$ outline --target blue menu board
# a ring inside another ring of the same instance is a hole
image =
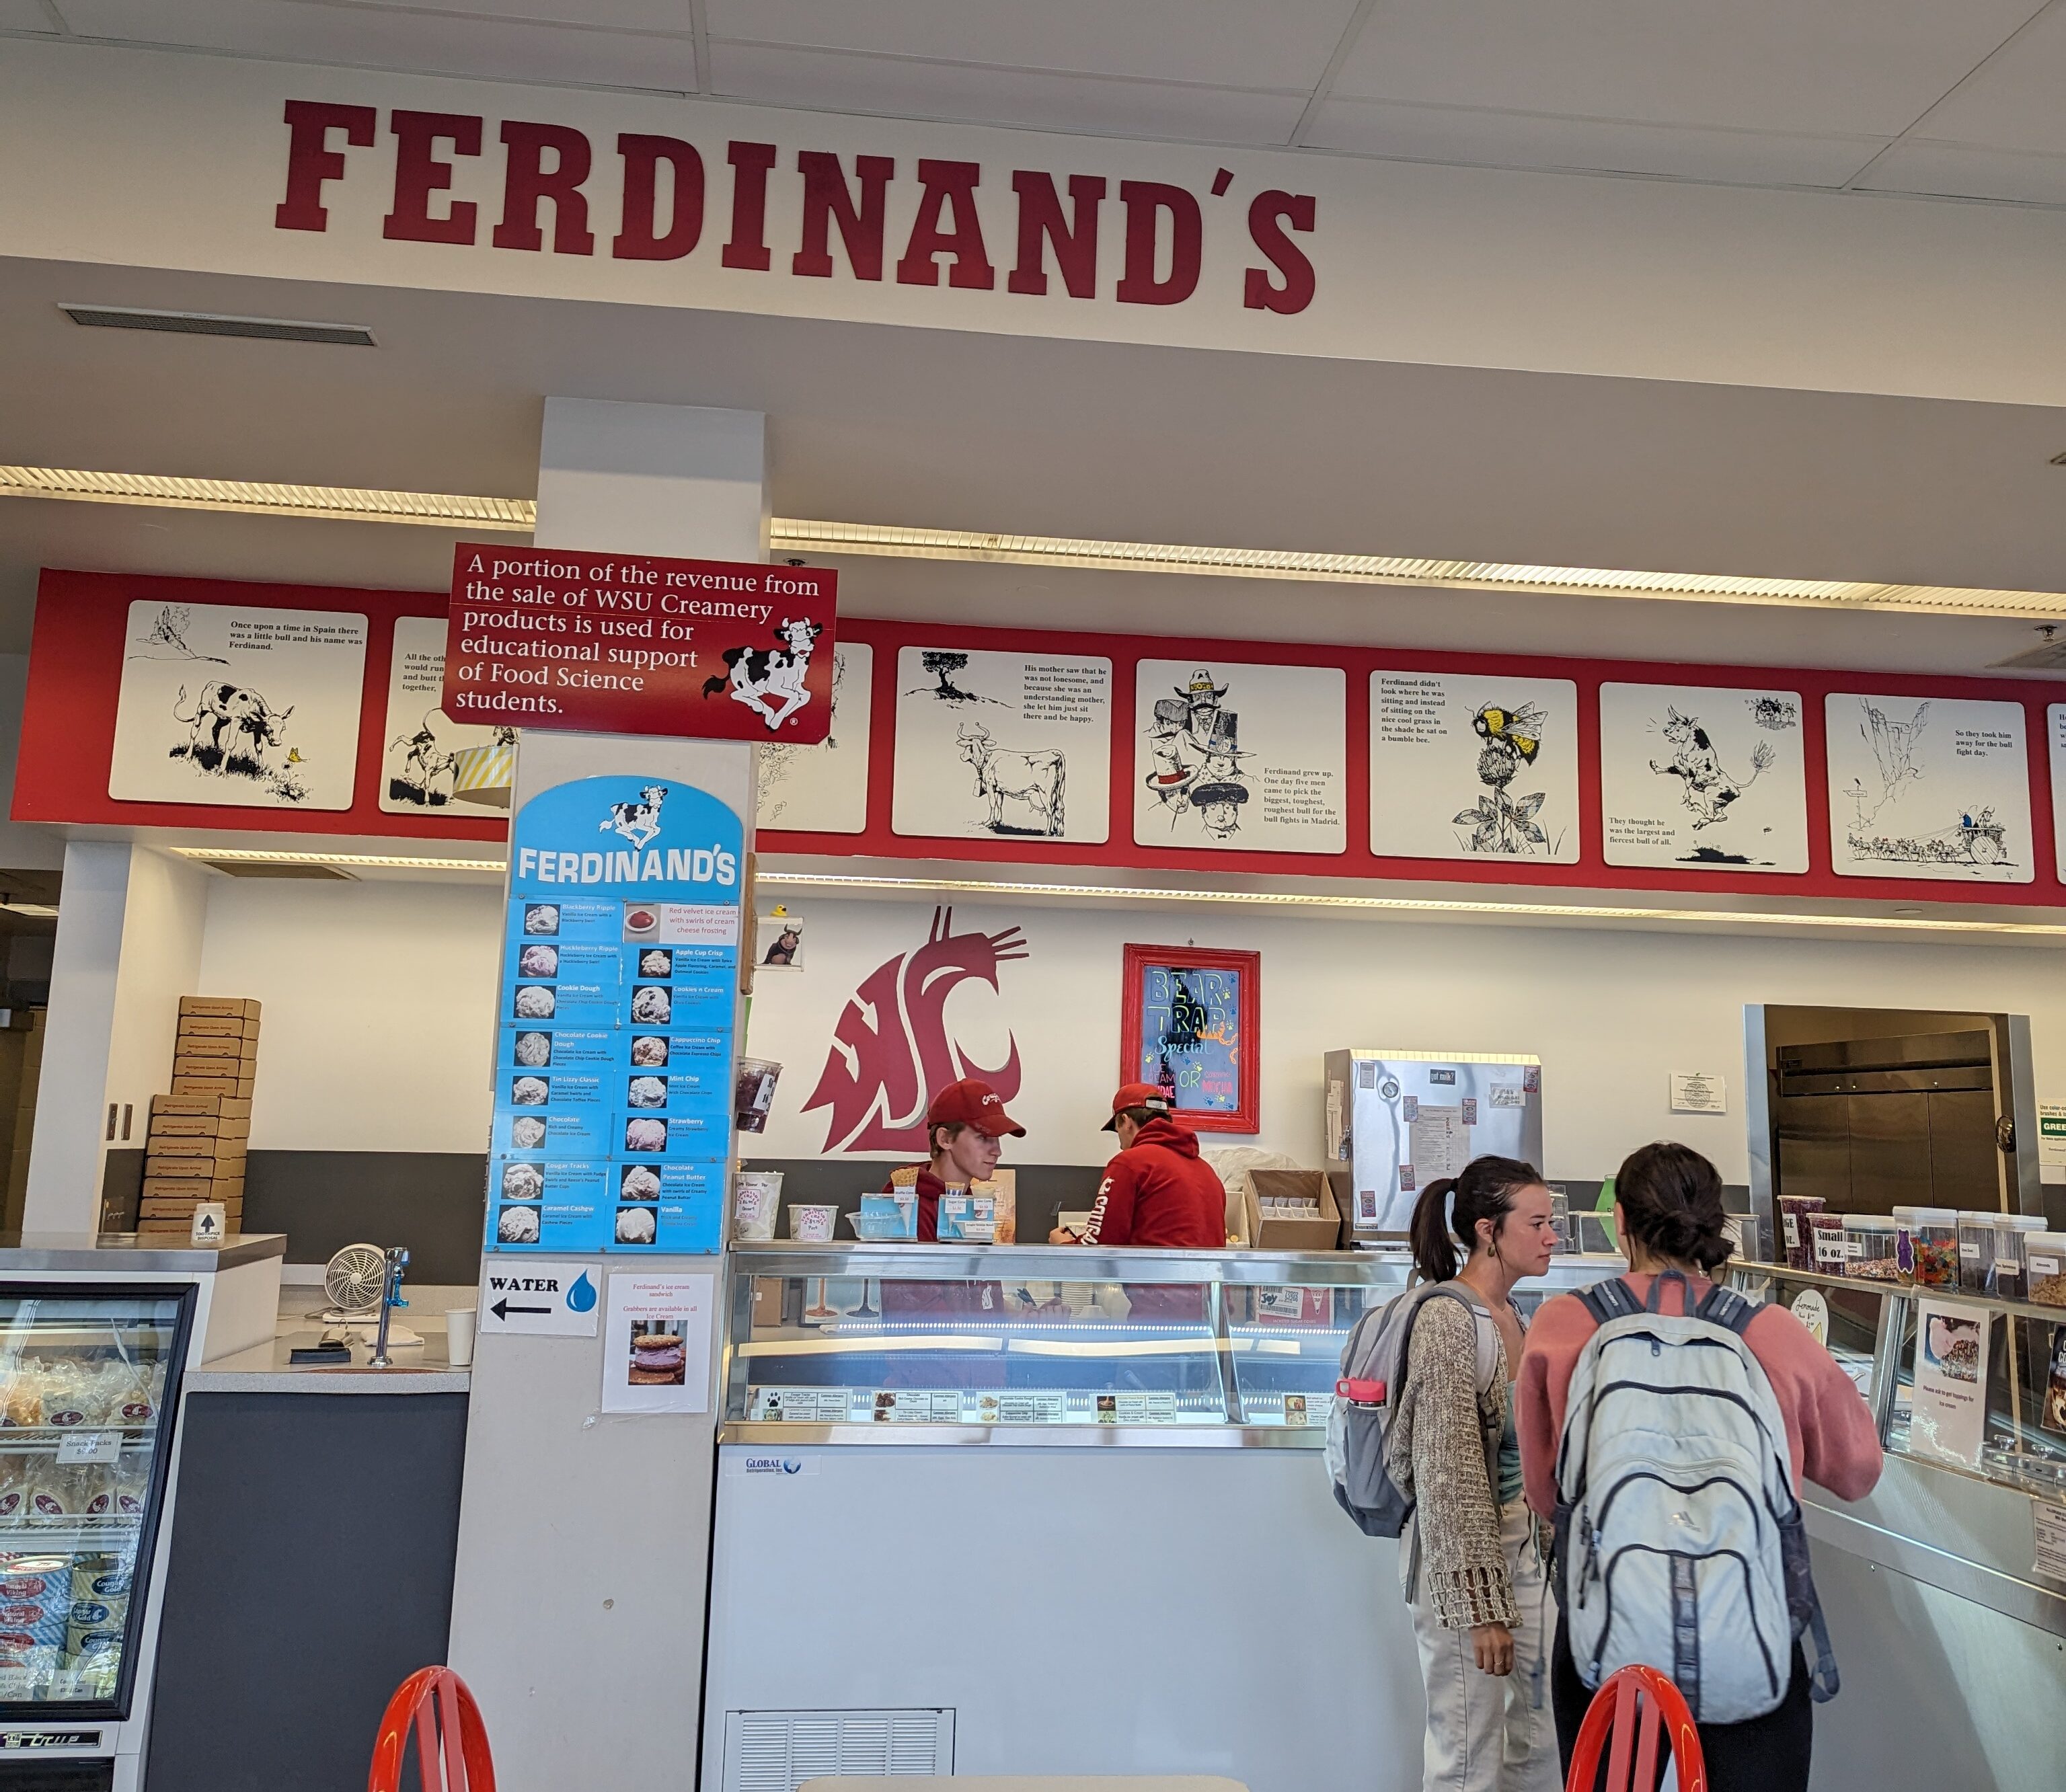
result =
[[[719,1247],[722,1203],[731,1145],[733,1048],[743,859],[740,819],[704,791],[626,775],[580,779],[539,793],[514,817],[498,1026],[485,1248],[498,1252],[714,1253]]]

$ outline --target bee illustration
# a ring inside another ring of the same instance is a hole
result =
[[[1522,763],[1532,764],[1540,750],[1541,727],[1546,718],[1544,711],[1533,705],[1525,705],[1513,710],[1489,705],[1481,707],[1472,718],[1475,733],[1485,740],[1502,742],[1517,754]]]

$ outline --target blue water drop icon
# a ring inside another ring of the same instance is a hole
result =
[[[568,1289],[565,1303],[572,1311],[584,1313],[592,1310],[597,1304],[597,1290],[588,1272],[585,1270]]]

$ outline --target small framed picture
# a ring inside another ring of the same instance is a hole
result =
[[[1259,1129],[1260,953],[1128,945],[1123,947],[1120,1081],[1158,1085],[1173,1094],[1178,1117],[1195,1130],[1253,1134]]]

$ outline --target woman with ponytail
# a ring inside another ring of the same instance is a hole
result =
[[[1416,1312],[1387,1442],[1387,1467],[1416,1506],[1400,1543],[1401,1580],[1412,1609],[1426,1695],[1425,1792],[1553,1792],[1562,1786],[1546,1685],[1546,1584],[1541,1555],[1525,1502],[1512,1412],[1512,1381],[1522,1357],[1523,1323],[1510,1294],[1520,1278],[1545,1272],[1556,1242],[1550,1196],[1533,1166],[1489,1155],[1473,1160],[1456,1178],[1436,1180],[1419,1197],[1411,1223],[1411,1244],[1419,1276],[1460,1296],[1424,1300]]]

